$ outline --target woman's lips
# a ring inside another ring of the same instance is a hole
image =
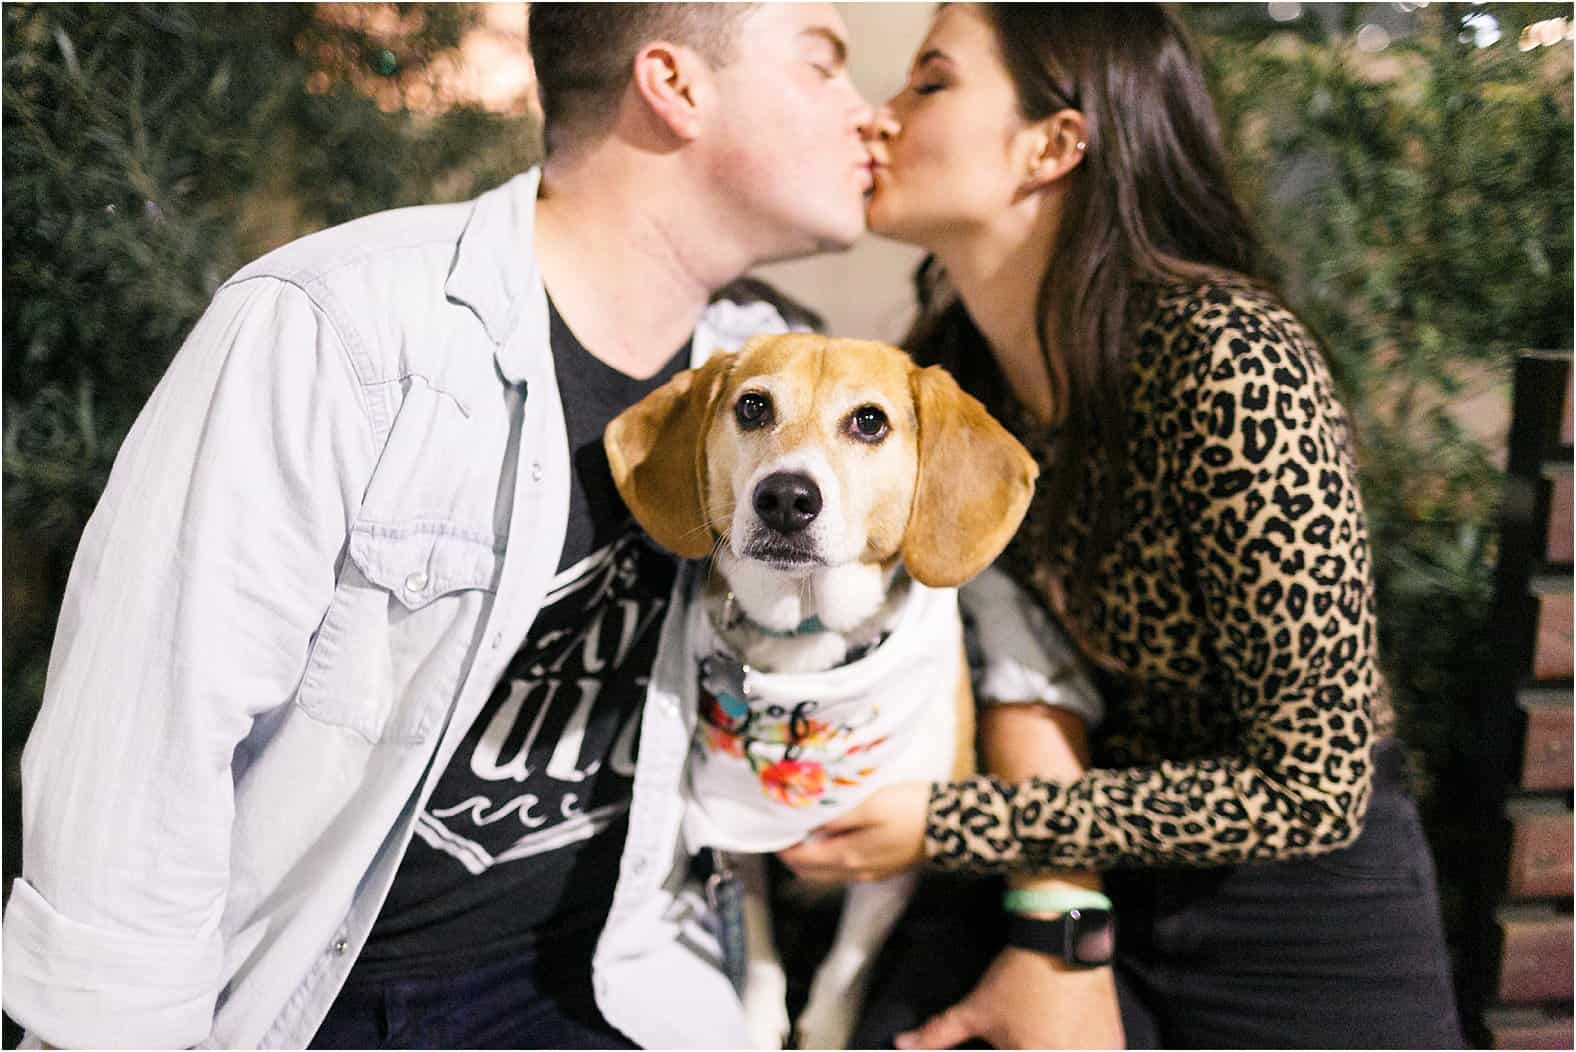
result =
[[[869,176],[869,182],[865,192],[867,202],[874,199],[888,183],[889,175],[888,166],[880,162],[874,161],[868,166]]]

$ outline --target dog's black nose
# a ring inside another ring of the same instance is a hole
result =
[[[821,492],[811,479],[801,474],[778,472],[763,479],[754,490],[753,507],[765,525],[783,534],[792,534],[804,529],[818,516],[823,504]]]

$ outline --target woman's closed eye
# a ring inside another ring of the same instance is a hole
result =
[[[912,89],[915,94],[923,96],[934,94],[947,86],[939,81],[933,81],[914,85]]]

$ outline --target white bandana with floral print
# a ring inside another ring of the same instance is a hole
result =
[[[744,853],[773,853],[800,841],[815,828],[855,807],[879,786],[902,780],[946,778],[955,751],[956,695],[963,674],[964,650],[955,589],[931,589],[914,582],[892,632],[881,644],[849,664],[813,674],[766,673],[738,663],[716,633],[700,602],[690,603],[690,652],[695,655],[698,721],[686,780],[685,841],[691,854],[705,847]]]

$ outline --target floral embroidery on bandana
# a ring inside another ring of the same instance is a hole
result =
[[[779,802],[791,807],[801,807],[809,805],[821,797],[825,791],[826,777],[825,770],[821,764],[810,761],[790,760],[784,759],[771,764],[760,771],[760,778],[764,791]]]
[[[857,742],[858,726],[814,718],[820,703],[811,699],[792,706],[772,703],[752,704],[743,697],[743,668],[721,655],[701,661],[701,726],[695,745],[709,753],[747,762],[765,796],[777,804],[796,809],[818,804],[832,806],[839,802],[829,789],[857,787],[876,770],[865,755],[887,741],[884,736],[868,742]],[[867,721],[874,722],[879,715],[879,707],[871,707]]]

